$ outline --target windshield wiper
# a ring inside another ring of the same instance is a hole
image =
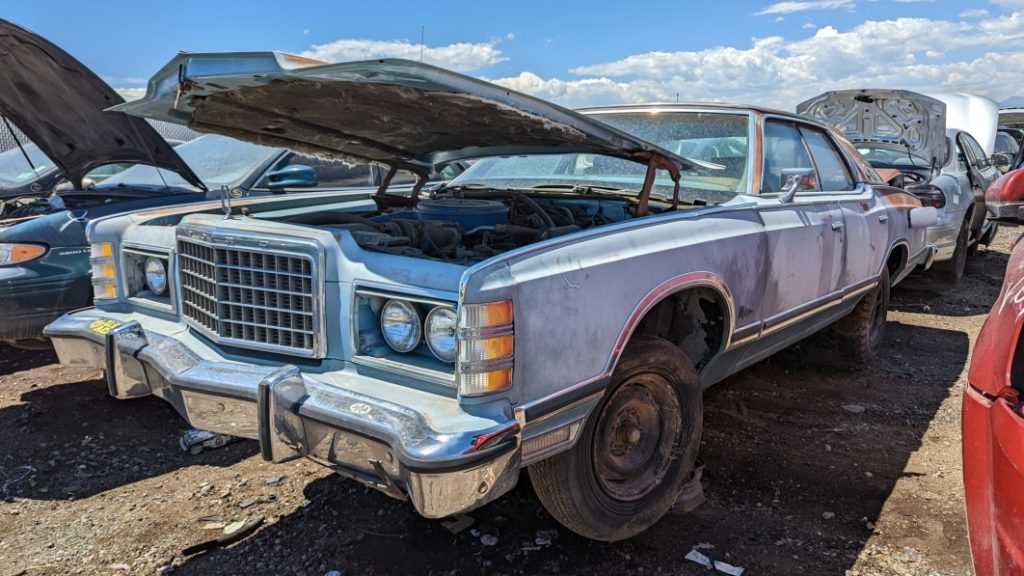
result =
[[[637,194],[636,190],[626,188],[597,185],[589,185],[567,184],[554,183],[552,184],[544,184],[531,187],[529,190],[555,189],[568,191],[581,194],[595,193],[598,194],[612,194],[616,195],[627,194]]]

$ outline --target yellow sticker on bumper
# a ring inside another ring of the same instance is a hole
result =
[[[88,325],[88,329],[96,333],[103,335],[107,335],[112,330],[121,324],[121,321],[110,319],[96,319]]]

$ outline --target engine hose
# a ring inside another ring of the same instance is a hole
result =
[[[550,215],[538,203],[528,196],[522,193],[515,193],[515,198],[521,200],[531,208],[538,217],[542,220],[545,227],[550,229],[556,227],[554,222]]]

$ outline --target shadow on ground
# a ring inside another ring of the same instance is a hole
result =
[[[53,349],[48,346],[39,350],[27,350],[13,347],[6,344],[0,343],[0,376],[5,376],[20,371],[40,367],[57,362],[57,356]]]
[[[6,479],[19,476],[30,466],[34,471],[25,480],[9,487],[7,497],[42,499],[82,498],[182,467],[197,464],[229,466],[256,453],[258,449],[255,442],[245,441],[229,445],[219,450],[193,455],[183,452],[178,446],[178,436],[189,427],[167,403],[152,397],[127,401],[115,400],[108,395],[105,379],[87,381],[35,388],[20,395],[20,403],[0,409],[0,460],[0,470]]]

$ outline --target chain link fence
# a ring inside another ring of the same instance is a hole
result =
[[[158,133],[167,139],[183,141],[188,141],[196,138],[201,134],[185,126],[166,122],[149,120],[150,124],[155,128]],[[0,152],[4,151],[17,147],[16,137],[23,145],[29,142],[28,138],[16,127],[11,123],[11,127],[14,131],[13,137],[5,124],[0,123]]]

